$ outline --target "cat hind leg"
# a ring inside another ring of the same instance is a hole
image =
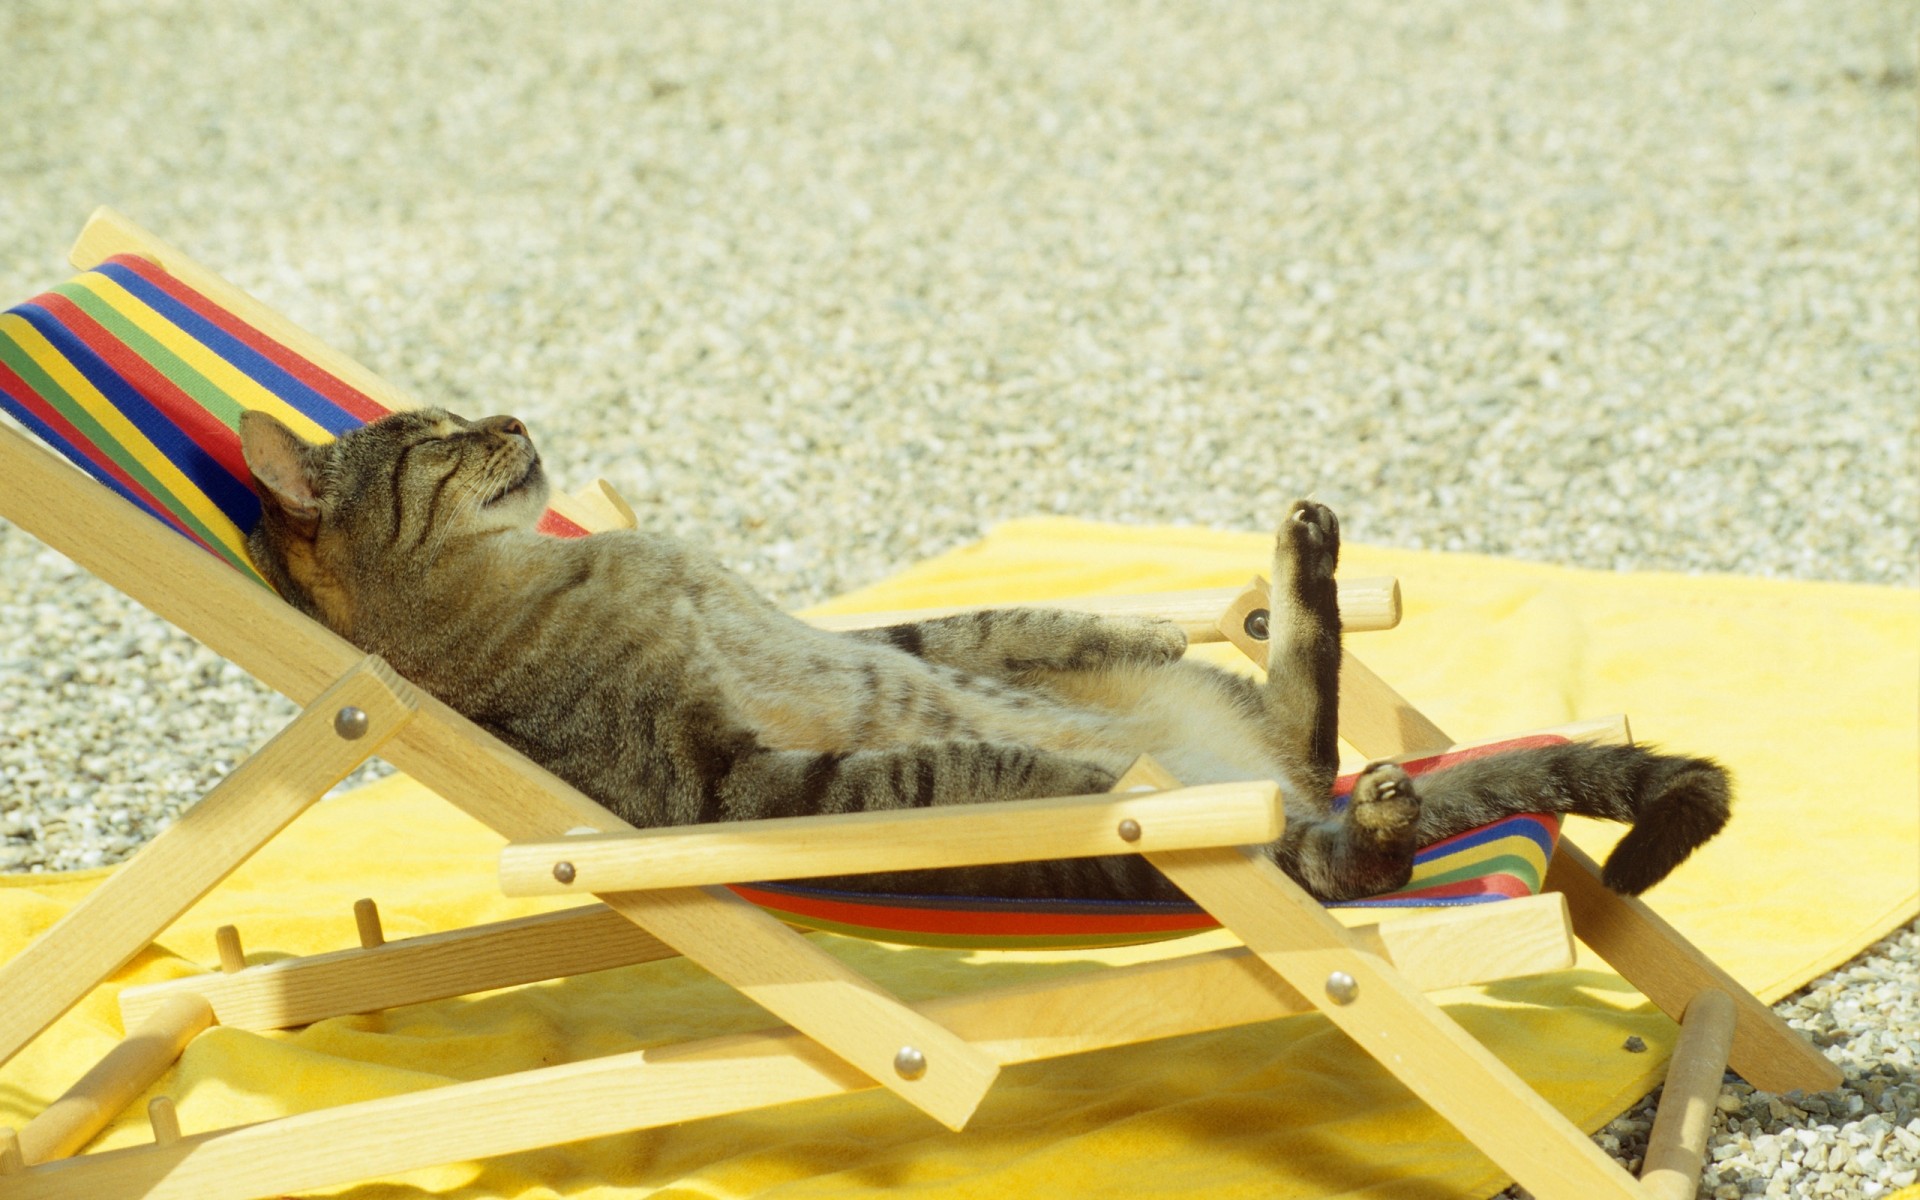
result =
[[[1418,835],[1421,804],[1412,780],[1396,764],[1376,762],[1365,769],[1357,780],[1345,809],[1331,816],[1290,821],[1275,860],[1292,877],[1323,901],[1339,901],[1375,895],[1404,886],[1411,876]]]

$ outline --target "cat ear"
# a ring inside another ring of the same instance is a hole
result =
[[[250,410],[241,414],[240,433],[243,455],[256,483],[255,490],[264,505],[271,505],[283,514],[296,535],[312,539],[318,524],[320,483],[315,474],[314,448],[268,413]]]

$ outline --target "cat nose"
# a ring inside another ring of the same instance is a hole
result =
[[[518,419],[510,416],[494,417],[491,423],[495,431],[510,435],[516,435],[524,438],[529,436],[526,426]]]

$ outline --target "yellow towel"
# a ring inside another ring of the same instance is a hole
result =
[[[1763,997],[1776,999],[1920,911],[1920,815],[1914,811],[1920,608],[1912,591],[1715,577],[1599,574],[1490,559],[1348,546],[1343,572],[1400,575],[1408,604],[1400,630],[1354,637],[1355,651],[1457,738],[1491,735],[1626,710],[1638,739],[1718,756],[1737,772],[1740,797],[1732,829],[1650,896],[1661,912]],[[927,1197],[1142,1195],[1231,1197],[1487,1195],[1505,1183],[1498,1171],[1318,1017],[1303,1018],[1007,1069],[966,1133],[949,1134],[882,1091],[417,1172],[344,1190],[352,1197],[844,1196],[900,1190]],[[459,1080],[768,1024],[764,1013],[680,962],[665,962],[268,1035],[213,1028],[154,1091],[174,1096],[187,1133]],[[496,896],[494,837],[416,785],[398,778],[318,806],[172,927],[152,949],[0,1071],[0,1124],[23,1124],[119,1037],[114,995],[121,984],[175,977],[214,962],[213,929],[237,923],[255,962],[353,945],[352,900],[377,897],[391,938],[536,911],[541,905]],[[830,606],[837,611],[1237,584],[1264,568],[1265,536],[1027,520]],[[1595,960],[1555,974],[1435,998],[1584,1128],[1596,1128],[1656,1083],[1675,1028]],[[908,949],[828,939],[832,949],[909,998],[950,994],[1083,960],[1115,961],[1186,952],[1207,939],[1123,952],[999,955]],[[12,956],[106,873],[0,878],[0,957]],[[122,1120],[96,1146],[144,1141],[144,1121]],[[1583,825],[1573,833],[1598,854],[1612,833]],[[1652,1053],[1626,1053],[1627,1036],[1640,1035]]]

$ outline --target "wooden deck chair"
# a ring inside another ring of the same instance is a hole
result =
[[[0,513],[306,707],[283,731],[0,971],[0,1062],[10,1058],[357,764],[377,753],[511,841],[501,865],[509,887],[592,892],[600,902],[524,920],[385,943],[370,905],[362,909],[362,948],[123,992],[128,1038],[39,1119],[0,1136],[0,1193],[8,1197],[258,1197],[877,1086],[952,1128],[963,1126],[1002,1065],[1319,1010],[1536,1196],[1577,1198],[1690,1194],[1723,1063],[1767,1091],[1831,1088],[1838,1070],[1642,904],[1606,891],[1591,860],[1561,838],[1538,898],[1433,911],[1349,929],[1249,846],[1276,838],[1283,817],[1270,783],[1183,789],[1143,761],[1117,795],[639,832],[274,597],[247,568],[233,517],[207,505],[197,471],[226,467],[128,425],[158,398],[188,396],[211,413],[231,405],[295,407],[310,393],[362,418],[408,399],[118,215],[102,210],[84,229],[72,259],[87,275],[61,289],[0,317],[0,390],[26,425],[110,487],[97,487],[26,437],[0,427]],[[154,1144],[68,1158],[209,1023],[274,1028],[678,954],[705,968],[786,1023],[776,1031],[578,1062],[183,1137],[164,1102],[154,1105]],[[841,963],[767,909],[724,887],[817,874],[1123,852],[1143,853],[1244,947],[909,1006]],[[1564,965],[1571,928],[1671,1016],[1687,1019],[1643,1181],[1634,1180],[1419,991]],[[1451,741],[1349,655],[1340,712],[1342,736],[1368,757],[1422,756]],[[559,533],[632,522],[608,488],[558,500],[548,525]],[[1251,645],[1262,594],[1250,588],[1220,618],[1187,616],[1191,633]],[[1342,611],[1367,608],[1369,589],[1345,584]],[[242,966],[234,939],[222,938],[222,960]]]

